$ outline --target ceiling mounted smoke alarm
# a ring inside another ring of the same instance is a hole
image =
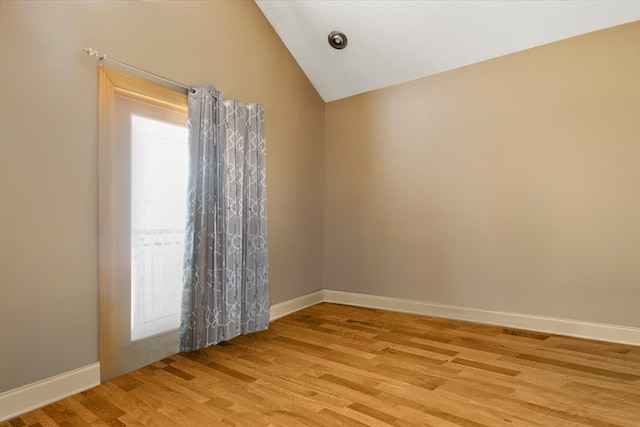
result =
[[[328,36],[328,41],[331,47],[338,50],[343,49],[347,46],[347,42],[348,42],[347,38],[345,34],[339,31],[332,31]]]

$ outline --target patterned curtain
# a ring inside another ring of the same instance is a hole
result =
[[[270,311],[268,262],[267,251],[266,188],[264,121],[264,109],[262,105],[226,100],[212,87],[196,87],[190,89],[188,98],[189,166],[188,202],[180,336],[180,351],[191,351],[203,348],[234,337],[268,328]]]

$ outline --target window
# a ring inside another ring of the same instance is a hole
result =
[[[99,236],[100,356],[102,382],[178,352],[178,334],[182,279],[187,173],[187,100],[185,95],[115,71],[101,68],[99,72],[99,131]]]
[[[131,122],[131,340],[134,341],[179,328],[182,284],[186,207],[187,173],[187,127],[132,114]]]

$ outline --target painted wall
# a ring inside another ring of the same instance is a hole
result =
[[[636,22],[326,104],[324,288],[328,289],[409,299],[483,309],[640,327],[640,57],[640,22]]]
[[[253,1],[174,2],[4,2],[0,4],[0,291],[0,392],[98,361],[97,288],[97,59],[86,57],[81,48],[92,47],[113,57],[187,84],[213,84],[229,98],[265,104],[267,120],[268,203],[272,303],[278,303],[322,288],[324,104]]]

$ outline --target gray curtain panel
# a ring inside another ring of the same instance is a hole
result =
[[[264,109],[262,105],[226,100],[212,87],[196,87],[190,89],[188,97],[189,173],[184,281],[180,334],[180,351],[191,351],[204,348],[239,335],[268,329],[270,309],[267,246],[266,187],[264,122]]]

